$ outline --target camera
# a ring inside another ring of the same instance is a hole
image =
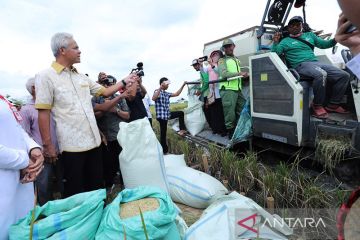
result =
[[[131,73],[135,73],[138,75],[136,76],[142,77],[144,76],[143,65],[143,63],[142,62],[138,62],[137,65],[137,67],[131,70]]]
[[[115,84],[117,82],[116,78],[110,75],[106,75],[108,76],[106,78],[101,80],[101,83],[108,86],[111,85]]]
[[[208,60],[208,56],[205,56],[198,58],[198,60],[204,62],[202,61],[207,61]]]

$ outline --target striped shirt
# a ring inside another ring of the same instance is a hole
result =
[[[38,110],[34,108],[35,103],[34,99],[31,99],[26,105],[21,107],[20,113],[23,119],[20,123],[21,125],[24,129],[35,142],[41,146],[43,146],[38,123]],[[53,116],[51,114],[50,123],[50,128],[51,140],[57,151],[59,151],[58,148],[57,138],[55,130],[55,123],[53,119]]]

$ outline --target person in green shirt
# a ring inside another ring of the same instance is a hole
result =
[[[288,25],[289,36],[284,38],[280,41],[281,34],[279,32],[274,34],[272,51],[280,55],[285,53],[285,58],[289,67],[293,68],[298,72],[301,77],[312,78],[312,85],[314,93],[313,106],[312,104],[313,116],[320,118],[328,118],[328,112],[343,113],[349,113],[340,104],[343,97],[349,85],[349,79],[350,77],[348,73],[334,66],[319,62],[312,49],[316,47],[323,49],[330,48],[336,45],[335,39],[325,40],[317,36],[312,32],[303,32],[303,20],[301,16],[296,16],[291,18]],[[330,98],[328,103],[325,107],[326,93],[326,89],[331,90]]]
[[[207,102],[207,98],[209,91],[209,76],[207,70],[208,69],[203,66],[203,60],[201,59],[194,59],[191,66],[195,69],[194,70],[199,72],[200,73],[200,77],[201,85],[200,89],[196,91],[196,95],[200,97],[204,104],[203,107],[203,111],[205,115],[206,120],[208,123],[211,129],[213,129],[213,126],[210,115],[210,111]]]
[[[219,85],[223,108],[225,124],[226,129],[230,139],[232,136],[241,112],[246,101],[241,91],[242,87],[242,77],[248,77],[248,73],[241,71],[240,63],[239,59],[234,56],[234,52],[235,46],[234,42],[230,39],[225,39],[222,45],[222,49],[226,55],[218,60],[218,66],[220,78],[225,79],[232,79],[225,82],[221,82]]]

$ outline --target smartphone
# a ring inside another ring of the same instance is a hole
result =
[[[355,32],[353,31],[357,30],[356,25],[355,27],[352,23],[346,30],[345,33],[349,34],[350,33]]]

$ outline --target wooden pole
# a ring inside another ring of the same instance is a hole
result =
[[[226,189],[227,188],[228,190],[228,180],[224,179],[222,182]]]
[[[208,173],[209,169],[208,159],[206,154],[203,154],[202,156],[202,160],[205,174],[206,173]]]
[[[267,197],[266,202],[267,202],[267,206],[269,213],[273,214],[274,212],[274,204],[275,206],[274,202],[274,198],[272,197]]]

